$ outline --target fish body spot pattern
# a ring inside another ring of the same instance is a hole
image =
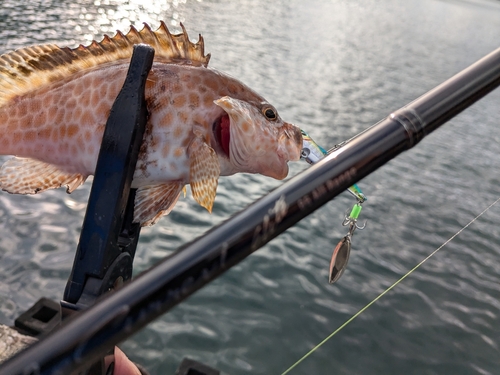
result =
[[[133,221],[149,226],[171,211],[186,185],[190,184],[194,199],[210,212],[215,198],[219,176],[237,173],[258,173],[282,180],[288,173],[288,161],[299,160],[303,137],[297,127],[284,121],[277,115],[273,119],[265,115],[270,104],[262,97],[240,81],[208,67],[210,55],[205,55],[203,37],[195,43],[190,41],[183,25],[181,34],[171,34],[163,22],[155,32],[147,25],[140,31],[132,27],[127,34],[119,32],[113,37],[105,36],[103,40],[72,49],[49,45],[28,47],[0,56],[0,155],[15,155],[0,168],[0,187],[9,193],[34,194],[64,185],[70,193],[94,173],[105,125],[113,103],[123,84],[134,44],[145,43],[155,48],[155,59],[147,81],[145,92],[149,116],[132,185],[137,190]]]

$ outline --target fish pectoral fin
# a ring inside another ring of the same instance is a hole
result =
[[[0,169],[0,188],[10,193],[19,194],[35,194],[50,189],[58,188],[62,186],[67,186],[67,192],[70,193],[82,184],[88,176],[77,173],[68,172],[55,165],[36,160],[35,159],[14,157],[3,164]]]
[[[134,205],[134,222],[139,223],[143,226],[149,226],[154,224],[163,216],[169,214],[175,205],[185,184],[177,181],[171,183],[151,185],[140,187],[136,193]]]
[[[220,167],[217,154],[211,147],[197,136],[189,146],[188,151],[190,162],[190,184],[193,196],[196,201],[210,212],[212,211],[213,203],[215,199],[218,183],[218,179],[220,175]]]

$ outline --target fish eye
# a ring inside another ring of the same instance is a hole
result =
[[[275,121],[277,118],[278,117],[275,109],[271,107],[264,107],[262,110],[262,112],[266,118],[272,121]]]

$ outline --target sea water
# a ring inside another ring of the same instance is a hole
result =
[[[360,219],[368,219],[367,229],[355,233],[349,265],[343,277],[335,285],[328,285],[328,262],[334,247],[347,230],[340,224],[354,200],[347,192],[324,206],[121,345],[122,349],[134,360],[146,366],[152,374],[173,374],[184,356],[196,359],[229,374],[280,374],[444,242],[500,196],[500,92],[496,90],[409,150],[358,183],[368,198]],[[157,28],[161,19],[176,33],[183,22],[193,40],[201,32],[212,55],[210,66],[237,77],[267,98],[286,120],[301,126],[325,149],[351,137],[432,88],[500,46],[500,2],[484,0],[282,1],[82,0],[2,1],[0,8],[0,53],[40,42],[76,46],[135,25],[139,29],[144,21]],[[290,374],[498,374],[500,366],[500,208],[497,204],[417,270],[295,368]],[[69,196],[62,189],[33,196],[0,195],[0,323],[9,324],[42,296],[60,300],[71,268],[91,184],[91,180]],[[190,198],[181,198],[174,211],[151,228],[143,229],[135,260],[135,274],[143,272],[179,247],[231,216],[283,182],[248,174],[222,178],[211,216]],[[290,163],[290,177],[308,168],[306,163]]]

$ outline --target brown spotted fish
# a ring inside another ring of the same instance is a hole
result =
[[[299,128],[282,120],[274,107],[258,94],[236,79],[207,67],[210,55],[205,55],[202,36],[196,43],[190,41],[184,28],[181,34],[173,35],[162,22],[155,32],[147,24],[140,32],[133,28],[125,35],[119,32],[112,38],[105,36],[102,41],[71,49],[48,45],[28,47],[0,56],[0,155],[16,155],[0,168],[0,187],[9,193],[32,194],[66,185],[68,192],[72,192],[94,173],[104,129],[112,105],[123,84],[134,44],[145,43],[155,48],[155,59],[146,84],[146,98],[149,117],[132,185],[137,190],[133,221],[149,226],[171,211],[184,187],[189,183],[194,200],[211,212],[220,175],[231,175],[238,172],[257,173],[283,180],[288,172],[288,161],[299,159],[302,146],[302,137]]]

